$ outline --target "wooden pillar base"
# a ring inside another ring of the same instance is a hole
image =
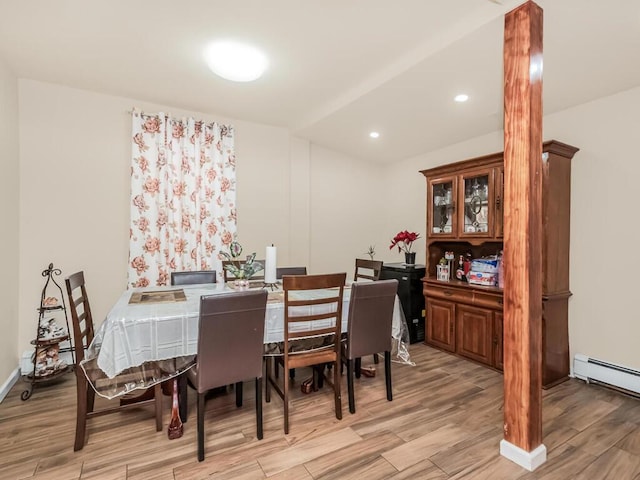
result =
[[[518,447],[503,439],[500,443],[500,453],[501,455],[529,471],[533,471],[534,470],[546,462],[547,450],[543,443],[532,451],[528,452]]]

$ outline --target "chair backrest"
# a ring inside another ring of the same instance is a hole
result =
[[[276,270],[276,278],[281,280],[284,275],[307,275],[307,267],[278,267]]]
[[[91,311],[85,285],[84,275],[83,270],[71,275],[65,279],[66,288],[68,296],[73,328],[73,336],[76,364],[79,364],[84,358],[85,350],[93,340],[94,336],[94,328]]]
[[[322,341],[325,336],[326,343],[320,348],[328,348],[332,347],[339,351],[341,330],[343,297],[346,278],[346,273],[334,273],[334,274],[290,276],[283,277],[285,319],[284,338],[284,355],[287,356],[290,352],[290,342],[309,337]],[[316,344],[311,348],[317,348],[323,342],[313,342]]]
[[[361,259],[355,259],[355,266],[354,281],[358,281],[359,278],[375,281],[379,281],[381,270],[383,265],[382,261],[371,260]]]
[[[205,270],[201,271],[183,271],[171,272],[171,285],[181,285],[204,284],[216,283],[216,271]]]
[[[348,331],[348,344],[347,355],[349,359],[357,358],[370,354],[391,350],[393,309],[398,287],[398,281],[394,279],[371,282],[354,283],[351,288],[351,292],[349,304]]]
[[[197,391],[203,392],[212,388],[262,376],[264,335],[267,294],[266,290],[250,290],[248,291],[202,296],[200,302],[197,363]]]
[[[235,279],[234,275],[225,268],[228,265],[234,263],[237,265],[242,265],[246,262],[244,260],[240,261],[235,261],[224,260],[222,263],[224,281],[227,282]],[[264,279],[264,272],[265,260],[260,260],[256,259],[253,263],[259,263],[263,266],[263,270],[259,270],[258,275],[251,276],[251,280],[260,280]]]

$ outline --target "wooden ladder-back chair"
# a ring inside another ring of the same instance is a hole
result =
[[[355,266],[354,281],[358,281],[358,279],[363,279],[375,281],[379,280],[383,263],[382,261],[371,260],[361,259],[355,259]]]
[[[85,359],[85,351],[94,338],[94,326],[84,278],[84,272],[80,271],[69,276],[65,280],[73,326],[73,337],[75,353],[75,371],[77,383],[77,413],[74,451],[82,450],[85,443],[87,419],[98,416],[119,411],[126,408],[138,407],[142,404],[155,403],[156,431],[162,431],[162,397],[160,384],[156,384],[153,388],[153,398],[135,402],[130,400],[125,404],[94,411],[95,391],[87,379],[84,371],[80,364]]]
[[[294,368],[309,367],[332,364],[334,376],[333,381],[326,377],[327,383],[333,388],[336,419],[342,419],[340,381],[341,330],[343,297],[346,273],[299,276],[283,276],[285,322],[284,327],[284,341],[279,355],[266,355],[266,401],[270,402],[270,389],[272,385],[284,402],[284,433],[289,434],[289,392],[290,382],[289,375],[283,375],[283,384],[282,389],[275,377],[271,372],[274,358],[283,365],[285,373]],[[324,375],[324,369],[319,373]]]
[[[182,285],[205,284],[209,284],[216,283],[216,271],[210,270],[206,270],[202,271],[181,271],[171,272],[171,285]]]
[[[262,382],[265,318],[267,295],[266,290],[253,290],[249,291],[202,296],[200,302],[200,309],[198,339],[198,351],[195,367],[187,371],[188,377],[198,394],[197,411],[198,461],[204,460],[204,430],[205,394],[213,388],[235,383],[236,399],[236,407],[242,406],[242,382],[251,379],[255,380],[255,390],[257,438],[263,439],[262,408]]]
[[[392,401],[391,367],[392,325],[394,305],[398,286],[398,280],[392,279],[373,282],[354,283],[351,288],[349,308],[347,340],[344,345],[343,360],[347,365],[347,380],[350,412],[355,414],[354,371],[359,373],[360,360],[362,356],[384,352],[385,362],[385,377],[387,400]]]

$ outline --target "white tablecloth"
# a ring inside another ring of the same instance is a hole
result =
[[[234,291],[223,283],[218,284],[182,286],[135,289],[125,291],[108,314],[105,320],[96,332],[94,340],[87,351],[83,366],[90,380],[96,376],[91,374],[91,369],[95,370],[95,364],[100,370],[101,380],[111,379],[124,372],[129,372],[134,368],[160,361],[183,358],[192,359],[197,351],[199,304],[201,296]],[[273,292],[267,304],[264,344],[284,341],[284,305],[281,292]],[[136,291],[157,291],[183,288],[187,300],[170,303],[149,303],[129,304],[131,294]],[[404,344],[408,339],[407,328],[399,301],[396,297],[393,319],[393,330],[392,335],[399,345],[403,345],[403,353],[397,353],[404,361],[408,361],[408,353]],[[351,288],[345,286],[342,316],[342,331],[346,332]],[[111,391],[110,395],[104,395],[104,389],[95,388],[99,393],[110,398],[116,395]],[[129,385],[125,390],[131,390],[142,386]],[[144,386],[149,384],[148,378]]]

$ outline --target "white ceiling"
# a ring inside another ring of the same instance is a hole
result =
[[[0,58],[21,78],[28,78],[238,119],[286,127],[296,135],[363,160],[383,163],[396,161],[502,128],[502,48],[504,13],[524,2],[520,0],[261,0],[101,0],[0,0]],[[538,0],[544,11],[544,110],[547,114],[640,85],[640,0]],[[264,77],[253,83],[235,84],[215,76],[206,67],[201,54],[208,41],[227,37],[256,45],[270,57],[270,66]],[[452,102],[454,94],[466,92],[471,98],[465,105]],[[368,138],[371,129],[381,132],[378,140]]]

